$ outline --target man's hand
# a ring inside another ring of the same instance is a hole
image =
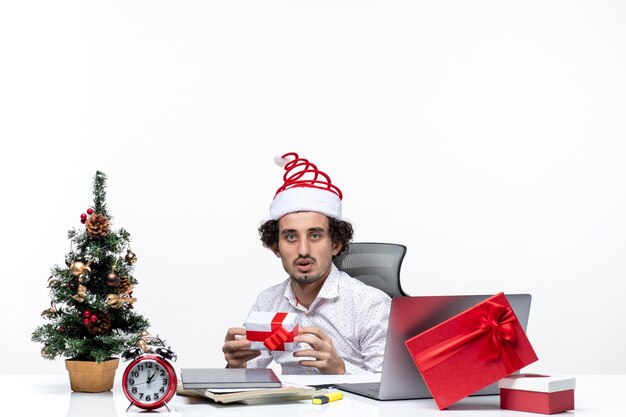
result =
[[[293,353],[294,357],[314,357],[316,360],[302,360],[298,363],[302,366],[318,368],[321,374],[345,374],[345,363],[337,354],[335,350],[330,337],[328,336],[317,327],[309,326],[311,327],[304,327],[300,329],[300,334],[294,338],[294,342],[303,342],[309,344],[312,348],[297,351]]]
[[[250,342],[245,338],[246,332],[245,328],[229,328],[222,349],[229,368],[246,368],[246,362],[261,355],[261,351],[248,349]],[[243,337],[235,337],[237,336],[245,336]]]

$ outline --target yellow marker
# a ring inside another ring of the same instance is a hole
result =
[[[342,399],[343,397],[343,393],[339,391],[334,391],[326,394],[313,397],[312,402],[314,404],[324,404]]]

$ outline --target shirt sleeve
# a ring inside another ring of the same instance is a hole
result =
[[[378,373],[382,372],[382,366],[386,341],[387,329],[391,300],[386,294],[380,292],[379,296],[375,297],[375,301],[361,309],[359,323],[360,324],[359,335],[361,350],[363,357],[363,363],[366,369],[355,367],[349,370],[346,366],[346,373],[369,373],[373,372]]]

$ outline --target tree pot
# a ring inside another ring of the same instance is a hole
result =
[[[115,373],[119,363],[119,358],[113,358],[100,363],[93,361],[85,361],[70,359],[65,359],[66,368],[69,373],[71,388],[73,392],[87,392],[92,393],[109,391],[113,388]]]

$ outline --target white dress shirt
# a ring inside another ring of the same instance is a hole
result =
[[[250,311],[280,312],[297,313],[300,317],[300,327],[313,326],[318,327],[331,338],[336,352],[345,362],[346,374],[381,372],[391,300],[389,296],[380,290],[362,283],[332,265],[332,269],[325,281],[317,297],[308,309],[298,303],[289,278],[282,283],[264,290],[258,297]],[[263,351],[260,356],[247,362],[249,368],[263,368],[268,366],[273,359],[282,366],[282,374],[319,374],[318,368],[300,366],[298,362],[306,358],[293,357],[293,351]],[[309,348],[308,344],[301,343],[299,350]]]

